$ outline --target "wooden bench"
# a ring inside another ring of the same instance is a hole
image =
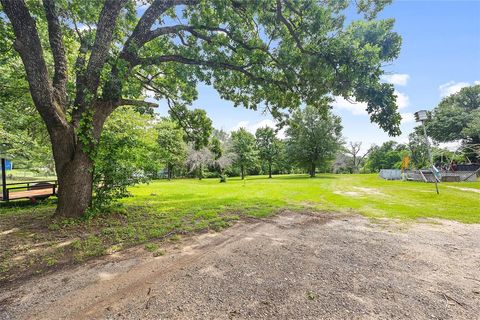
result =
[[[22,199],[30,199],[30,201],[34,202],[38,199],[43,199],[57,194],[58,188],[57,181],[35,181],[33,182],[15,183],[7,184],[3,187],[6,188],[6,196],[4,199],[2,194],[0,194],[0,201],[8,201]]]
[[[22,191],[9,192],[9,200],[14,200],[27,198],[30,199],[42,196],[48,196],[55,195],[54,191],[53,190],[53,185],[52,187],[43,189],[30,190]]]

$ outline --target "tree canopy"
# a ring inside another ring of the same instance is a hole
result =
[[[432,112],[430,121],[427,124],[428,134],[436,140],[440,142],[447,142],[459,140],[465,140],[465,142],[480,143],[480,85],[476,85],[463,88],[457,93],[444,98]]]
[[[13,50],[6,50],[10,45],[9,40],[12,36],[12,33],[7,26],[4,21],[0,20],[0,60],[0,154],[9,158],[15,161],[15,163],[31,167],[40,167],[47,168],[53,172],[54,166],[48,134],[39,114],[36,110],[30,95],[29,90],[21,60]]]
[[[165,165],[167,170],[167,175],[169,179],[173,178],[173,174],[174,168],[183,165],[187,155],[187,146],[184,140],[185,132],[180,128],[172,120],[164,119],[156,126],[158,136],[157,140],[158,144],[158,156]]]
[[[275,131],[271,127],[258,128],[255,133],[256,139],[257,148],[259,152],[259,156],[262,161],[266,162],[268,169],[269,178],[272,178],[272,167],[277,158],[279,158],[280,154],[280,142],[276,135]]]
[[[287,136],[287,146],[290,157],[293,160],[299,165],[308,169],[311,177],[315,176],[317,168],[324,166],[330,161],[334,159],[338,151],[343,143],[341,131],[342,131],[341,119],[330,112],[325,114],[313,106],[307,106],[307,108],[296,110],[293,114],[286,132]]]
[[[95,155],[95,170],[93,174],[96,196],[93,200],[91,214],[109,207],[117,199],[129,195],[127,188],[133,184],[145,181],[151,176],[155,176],[160,167],[160,162],[156,156],[158,148],[156,130],[150,123],[151,117],[147,115],[143,115],[128,107],[123,107],[113,113],[106,122],[98,150]]]
[[[463,88],[458,92],[443,99],[439,104],[431,113],[431,118],[427,123],[427,129],[429,136],[439,142],[461,141],[463,145],[467,147],[464,152],[471,160],[475,161],[475,159],[480,160],[480,84]]]
[[[429,153],[428,148],[430,147],[426,144],[424,133],[412,132],[409,136],[408,149],[409,147],[411,161],[414,167],[419,169],[426,168],[430,164]]]
[[[372,172],[377,172],[381,169],[385,169],[400,168],[403,154],[408,154],[407,146],[403,144],[399,144],[394,141],[387,141],[380,146],[374,145],[369,149],[368,154],[368,158],[366,162],[365,167]]]
[[[239,167],[242,180],[245,177],[247,170],[253,166],[258,159],[258,154],[255,143],[255,136],[244,129],[246,128],[240,128],[239,130],[232,132],[231,137],[231,147],[232,151],[236,154],[235,164]]]

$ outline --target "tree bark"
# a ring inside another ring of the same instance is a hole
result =
[[[241,179],[244,180],[244,167],[245,166],[241,165]]]
[[[358,168],[356,154],[353,154],[353,173],[357,173],[358,170],[356,169]]]
[[[51,130],[50,136],[52,143],[52,147],[57,175],[58,183],[58,204],[55,212],[55,216],[70,217],[79,217],[83,215],[92,202],[93,190],[93,177],[94,165],[90,156],[86,153],[75,132],[74,126],[70,126],[66,129],[61,128]],[[93,137],[97,142],[100,137],[105,120],[114,109],[112,104],[92,104],[91,108],[95,109],[93,124]]]
[[[59,187],[58,192],[58,203],[55,214],[56,216],[69,217],[78,217],[82,216],[90,205],[92,200],[93,180],[93,163],[90,159],[89,156],[79,149],[71,160],[56,166],[60,166],[64,169],[60,171],[57,170],[57,175]]]
[[[310,172],[310,177],[313,177],[311,178],[315,177],[316,173],[316,166],[314,162],[312,162]]]
[[[269,178],[272,178],[272,166],[270,162],[269,165]]]

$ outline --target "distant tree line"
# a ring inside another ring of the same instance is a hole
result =
[[[286,127],[286,137],[282,139],[278,137],[277,129],[269,127],[258,128],[255,133],[250,133],[244,127],[232,132],[214,129],[208,130],[211,134],[208,139],[204,139],[201,143],[192,142],[180,127],[171,119],[163,118],[152,127],[156,132],[159,151],[155,159],[158,163],[157,173],[159,177],[171,179],[177,177],[195,177],[199,179],[206,177],[219,177],[224,183],[227,176],[239,176],[243,179],[248,175],[266,174],[271,178],[273,174],[298,173],[304,172],[313,177],[318,170],[328,171],[343,143],[341,133],[342,127],[340,123],[340,119],[329,112],[325,114],[316,108],[311,106],[295,112]]]

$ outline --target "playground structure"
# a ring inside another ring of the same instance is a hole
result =
[[[433,175],[432,170],[417,170],[412,172],[406,171],[404,175],[406,180],[433,182],[437,179],[437,182],[476,182],[480,174],[480,164],[472,163],[466,154],[467,151],[472,151],[478,153],[480,152],[480,145],[465,145],[458,148],[450,157],[444,152],[438,155],[437,156],[437,160],[440,156],[440,163],[432,166],[432,167],[435,172]],[[463,154],[463,158],[469,163],[461,164],[457,164],[455,157],[460,154]],[[440,165],[443,163],[447,163],[444,165]]]
[[[434,182],[476,182],[480,176],[480,164],[471,163],[467,156],[463,156],[470,163],[462,164],[458,164],[454,161],[457,154],[464,152],[468,150],[476,152],[480,152],[480,145],[471,145],[467,146],[464,146],[456,150],[450,158],[443,153],[439,155],[440,159],[440,163],[447,163],[444,165],[432,165],[432,168],[416,170],[409,170],[410,158],[407,156],[402,159],[401,169],[383,169],[379,172],[381,177],[386,180],[398,180],[417,181],[433,183]]]
[[[386,180],[399,180],[416,181],[434,183],[435,181],[440,182],[476,182],[480,175],[480,165],[471,164],[469,165],[458,165],[458,169],[456,171],[442,170],[438,170],[433,173],[431,169],[413,170],[389,169],[384,169],[380,170],[380,177]]]
[[[0,201],[5,202],[12,201],[10,200],[28,199],[32,202],[36,202],[38,200],[45,199],[49,197],[57,194],[58,190],[58,184],[57,180],[37,181],[32,181],[13,183],[7,183],[6,180],[6,159],[2,158],[1,161],[2,185],[2,193],[0,196]]]
[[[438,170],[434,175],[430,169],[426,170],[420,170],[404,171],[404,179],[409,181],[413,181],[434,182],[434,178],[439,182],[475,182],[480,174],[480,165],[468,164],[464,165],[458,165],[457,170],[453,171],[447,170]]]

